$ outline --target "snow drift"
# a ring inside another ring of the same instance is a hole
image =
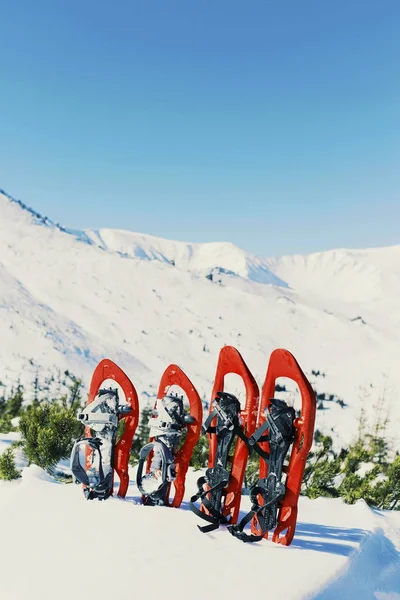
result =
[[[345,505],[341,500],[300,498],[298,528],[292,546],[284,547],[265,540],[257,544],[247,545],[233,538],[224,527],[210,534],[201,534],[196,527],[198,520],[187,508],[187,501],[181,509],[141,506],[137,488],[132,484],[126,500],[111,498],[104,502],[84,500],[80,486],[58,484],[36,466],[24,468],[22,480],[14,482],[0,482],[0,557],[2,569],[0,585],[0,597],[5,600],[76,600],[142,597],[175,599],[175,600],[230,597],[235,598],[258,596],[265,589],[270,597],[279,600],[400,600],[400,514],[370,510],[361,500],[354,506]],[[196,488],[197,473],[189,471],[186,501]],[[0,453],[10,442],[9,436],[0,436]],[[249,510],[248,497],[242,497],[242,511]]]

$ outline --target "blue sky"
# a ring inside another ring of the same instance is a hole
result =
[[[138,0],[95,0],[24,0],[0,2],[0,187],[63,225],[78,228],[114,227],[191,241],[229,240],[261,256],[308,252],[337,247],[362,247],[400,243],[400,2],[396,0]]]

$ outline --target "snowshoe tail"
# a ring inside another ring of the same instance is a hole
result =
[[[258,408],[259,392],[257,384],[239,352],[234,347],[226,346],[220,352],[213,389],[209,415],[203,427],[203,433],[207,433],[209,441],[209,453],[208,468],[205,475],[198,480],[198,493],[191,498],[190,507],[192,511],[211,525],[199,528],[203,533],[218,528],[220,524],[236,523],[239,515],[242,486],[249,452],[246,438],[255,432]],[[245,384],[246,394],[245,406],[242,411],[237,398],[231,394],[224,392],[224,377],[230,373],[239,375]],[[233,449],[232,463],[228,458]],[[200,509],[195,505],[200,500]]]
[[[185,394],[189,402],[190,412],[187,416],[183,414],[183,401],[176,397],[178,403],[182,402],[181,412],[169,425],[169,431],[172,435],[176,432],[177,441],[185,429],[186,433],[183,445],[179,449],[175,448],[176,444],[169,445],[163,434],[162,429],[154,432],[159,434],[151,437],[149,443],[141,450],[137,474],[137,485],[142,494],[142,500],[145,505],[166,505],[176,508],[181,505],[185,491],[185,482],[187,472],[194,448],[200,436],[203,416],[203,409],[200,397],[192,383],[183,371],[177,365],[173,364],[166,369],[161,378],[154,410],[156,410],[158,402],[169,396],[169,391],[172,386],[178,386]],[[156,474],[150,467],[155,454],[159,457],[160,468]],[[171,483],[175,491],[171,499]]]
[[[139,413],[138,398],[135,388],[124,372],[114,363],[108,359],[103,359],[93,373],[86,407],[77,417],[85,426],[85,437],[75,443],[71,456],[71,469],[76,482],[82,484],[85,496],[89,499],[97,498],[106,499],[113,493],[114,477],[114,470],[118,475],[120,482],[118,496],[125,497],[129,484],[129,475],[128,468],[131,445],[138,423]],[[106,380],[113,380],[120,385],[125,395],[126,405],[119,405],[118,389],[106,388],[101,387]],[[125,423],[123,434],[117,443],[117,434],[119,423],[123,419]],[[79,458],[83,450],[83,459]]]
[[[271,355],[262,392],[257,432],[248,440],[260,456],[259,482],[249,491],[253,509],[242,519],[239,525],[229,528],[232,534],[245,542],[259,541],[263,538],[268,538],[268,531],[273,530],[272,541],[284,545],[290,545],[294,536],[297,518],[298,502],[307,456],[312,447],[316,408],[315,394],[297,362],[291,353],[283,349],[277,349]],[[302,405],[300,417],[296,419],[294,409],[281,400],[273,398],[275,390],[275,381],[280,377],[285,377],[294,381],[299,387]],[[286,469],[283,464],[291,445],[289,464]],[[251,521],[251,535],[244,533],[243,529]],[[280,480],[286,472],[285,484]]]

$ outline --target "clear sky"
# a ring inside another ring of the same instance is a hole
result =
[[[228,240],[263,256],[316,251],[336,247],[363,247],[400,243],[400,0],[113,0],[0,0],[0,188],[65,226],[79,228],[113,227],[190,241]]]

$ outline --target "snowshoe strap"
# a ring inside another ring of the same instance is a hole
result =
[[[295,416],[295,411],[282,400],[271,399],[270,410],[266,409],[266,421],[248,441],[253,449],[259,448],[257,442],[262,440],[265,432],[268,428],[267,442],[269,442],[270,452],[265,459],[268,465],[268,474],[266,478],[259,479],[256,485],[251,488],[250,497],[252,504],[251,510],[237,525],[233,525],[228,528],[231,534],[245,542],[254,542],[259,541],[264,537],[266,532],[276,527],[278,506],[285,496],[286,490],[285,486],[281,481],[284,460],[294,437],[293,423]],[[244,533],[244,527],[255,517],[257,518],[260,534],[258,535]],[[262,503],[258,502],[261,496]]]
[[[97,413],[93,414],[83,413],[78,414],[78,419],[84,424],[89,426],[93,424],[106,424],[115,427],[118,425],[118,419],[117,415],[108,413]]]
[[[97,424],[108,425],[117,429],[120,415],[124,416],[132,412],[132,407],[125,405],[116,405],[116,411],[111,412],[107,405],[107,400],[113,397],[114,401],[118,401],[118,390],[109,388],[111,389],[100,389],[95,399],[89,404],[77,415],[77,419],[82,422],[85,426],[89,426]]]
[[[221,523],[227,523],[227,518],[218,509],[219,507],[223,489],[229,484],[229,472],[218,465],[214,468],[207,469],[205,476],[200,478],[197,483],[198,487],[198,492],[190,500],[190,508],[196,515],[212,524],[212,526],[198,527],[200,531],[205,532],[211,531],[218,528]],[[200,510],[194,503],[200,500],[207,513]],[[207,489],[203,488],[207,485]]]
[[[138,488],[144,497],[144,504],[149,505],[157,505],[165,503],[165,497],[169,483],[175,479],[176,475],[174,465],[174,458],[170,449],[162,441],[155,441],[147,444],[140,450],[138,467],[137,470],[136,483]],[[161,454],[161,475],[159,487],[150,493],[145,488],[143,484],[143,480],[146,475],[143,474],[144,467],[150,454],[154,449]]]
[[[98,438],[83,438],[75,442],[71,455],[71,468],[75,481],[84,485],[85,487],[84,491],[86,498],[91,499],[97,497],[100,499],[106,499],[111,493],[110,477],[104,475],[102,456],[100,447],[102,443]],[[96,485],[94,485],[80,461],[79,452],[81,446],[85,447],[89,446],[93,451],[98,453],[99,457],[99,462]]]
[[[205,422],[204,423],[201,429],[201,432],[203,435],[207,433],[214,433],[215,431],[215,427],[213,428],[210,427],[212,422],[217,415],[217,412],[215,408],[209,415]]]
[[[282,414],[287,414],[288,408],[285,402],[285,406],[274,412],[274,420],[268,411],[266,411],[266,420],[256,431],[250,438],[246,438],[243,440],[247,443],[250,452],[254,451],[262,458],[267,461],[269,460],[269,454],[260,447],[259,443],[271,440],[270,439],[269,434],[265,436],[265,432],[270,428],[275,436],[276,443],[281,443],[283,439],[282,435],[275,424],[275,420]],[[278,399],[273,399],[275,403]],[[293,420],[294,418],[294,410],[293,412]],[[279,400],[278,400],[278,402],[284,402]]]
[[[244,542],[256,542],[262,540],[268,530],[273,529],[276,525],[276,513],[279,502],[284,498],[286,491],[285,486],[280,482],[276,483],[276,478],[271,475],[270,479],[267,478],[259,480],[256,486],[251,489],[250,497],[252,504],[250,512],[242,518],[239,524],[227,526],[231,534]],[[261,532],[259,535],[247,534],[243,531],[246,526],[256,515]],[[263,504],[258,503],[260,495],[263,500]]]
[[[245,434],[242,428],[237,424],[232,424],[229,420],[227,425],[241,440],[245,442],[248,447],[250,452],[254,450],[258,455],[267,460],[270,455],[262,449],[258,444],[258,442],[267,441],[267,437],[263,438],[263,434],[269,426],[265,424],[259,428],[260,432],[259,435],[254,434],[249,439]],[[219,413],[215,408],[208,417],[202,427],[202,434],[209,433],[216,433],[216,427],[210,426],[213,420]]]

